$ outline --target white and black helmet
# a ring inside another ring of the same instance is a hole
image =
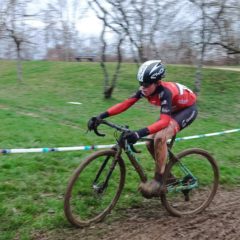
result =
[[[140,66],[140,67],[138,71],[137,78],[140,84],[140,85],[147,84],[151,84],[156,82],[159,80],[160,80],[165,77],[165,68],[163,64],[162,65],[161,60],[150,60],[145,62]]]

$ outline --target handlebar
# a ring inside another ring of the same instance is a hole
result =
[[[98,126],[102,124],[104,124],[113,128],[120,132],[125,133],[123,132],[128,132],[130,131],[128,126],[124,126],[118,125],[108,121],[102,119],[98,122],[100,123],[93,129],[96,135],[104,137],[102,136],[105,136],[105,134],[100,133],[98,130]]]
[[[112,128],[113,128],[122,133],[120,142],[119,143],[124,139],[124,133],[130,132],[129,126],[125,125],[125,126],[118,125],[108,121],[101,119],[96,127],[93,129],[96,135],[104,137],[106,135],[104,134],[103,134],[98,131],[98,127],[99,125],[104,124],[111,127]],[[133,144],[129,144],[130,147],[132,151],[136,153],[140,153],[141,151],[136,150],[133,146]]]

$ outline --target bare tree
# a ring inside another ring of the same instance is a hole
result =
[[[51,48],[49,49],[55,48],[58,46],[59,51],[61,51],[60,55],[63,56],[63,60],[67,61],[71,59],[73,50],[76,44],[78,35],[76,27],[78,21],[82,13],[80,11],[80,6],[79,1],[61,0],[57,0],[51,1],[49,0],[46,6],[42,11],[42,20],[45,24],[44,32],[46,49]],[[59,47],[61,45],[61,50]]]
[[[22,70],[22,58],[21,54],[23,49],[23,46],[27,44],[32,44],[31,40],[30,42],[31,35],[28,33],[30,29],[26,24],[26,20],[30,17],[33,17],[33,15],[28,15],[26,11],[27,5],[27,4],[31,2],[30,0],[26,1],[18,0],[8,0],[7,2],[6,0],[4,5],[2,5],[1,12],[1,20],[0,29],[1,33],[0,38],[9,39],[11,39],[14,44],[16,49],[17,63],[17,71],[19,83],[23,81]]]
[[[197,67],[195,80],[194,89],[197,94],[199,94],[201,88],[202,76],[202,70],[204,59],[206,53],[207,47],[212,38],[214,30],[212,21],[208,18],[208,11],[215,15],[211,7],[215,5],[214,1],[200,0],[188,0],[192,3],[193,3],[196,8],[196,12],[199,12],[198,18],[191,27],[193,28],[196,33],[197,31],[197,33],[195,37],[195,47],[198,53],[197,56]]]
[[[164,29],[160,16],[168,10],[173,2],[172,0],[164,1],[164,5],[161,1],[153,0],[147,2],[144,0],[139,0],[135,1],[131,0],[106,0],[102,1],[98,0],[89,0],[88,2],[90,7],[94,10],[98,18],[102,20],[103,24],[103,30],[101,38],[103,42],[101,67],[102,66],[105,78],[105,82],[104,93],[107,98],[111,96],[113,88],[115,87],[120,66],[120,61],[122,61],[121,46],[124,40],[124,44],[130,43],[130,48],[133,52],[134,60],[138,65],[142,62],[153,56],[157,58],[160,58],[158,50],[158,46],[156,34],[161,28]],[[114,77],[113,84],[108,85],[109,79],[105,63],[106,60],[104,55],[106,50],[107,45],[106,40],[104,40],[106,29],[110,29],[117,36],[118,42],[117,46],[118,58],[118,63]]]
[[[108,13],[106,9],[104,9],[96,0],[97,7],[101,9],[101,13],[97,10],[91,1],[89,1],[89,6],[95,10],[98,18],[102,20],[103,24],[101,35],[101,41],[102,45],[101,52],[101,60],[100,64],[103,71],[104,77],[104,89],[103,94],[104,92],[104,98],[108,99],[112,97],[112,94],[116,85],[120,70],[122,61],[122,55],[121,46],[125,37],[122,34],[119,28],[109,25],[108,20]],[[110,82],[110,77],[108,68],[106,64],[107,60],[106,57],[107,45],[106,34],[107,28],[109,28],[113,30],[113,31],[117,36],[117,61],[115,70],[112,76]]]
[[[162,20],[167,17],[171,17],[169,9],[176,9],[176,1],[166,0],[164,1],[150,0],[146,2],[145,0],[139,0],[135,1],[131,0],[106,0],[102,1],[98,0],[89,0],[88,2],[102,20],[104,14],[104,24],[110,29],[115,32],[120,32],[121,34],[125,34],[133,49],[136,53],[136,62],[139,63],[145,61],[150,50],[149,47],[150,45],[152,49],[156,56],[156,50],[157,40],[156,36],[160,29],[162,33],[168,24],[164,25]]]
[[[196,43],[196,45],[198,48],[198,53],[199,51],[198,57],[198,61],[196,73],[195,84],[195,89],[194,89],[197,94],[199,94],[201,86],[202,78],[202,69],[206,48],[208,43],[211,37],[212,32],[211,29],[208,24],[209,24],[208,19],[206,13],[208,6],[209,8],[207,0],[199,0],[201,1],[195,0],[191,0],[189,1],[193,3],[199,8],[200,14],[199,20],[197,23],[198,27],[198,39]]]
[[[213,39],[216,41],[212,41],[208,44],[213,45],[217,45],[222,47],[226,49],[228,54],[239,54],[240,52],[240,31],[239,27],[240,23],[240,2],[236,0],[223,0],[219,2],[218,3],[218,7],[217,16],[218,17],[214,18],[210,15],[208,16],[214,24],[217,30],[217,35],[216,39]]]
[[[195,45],[197,48],[199,53],[198,56],[198,64],[196,72],[195,85],[195,92],[198,93],[200,92],[202,77],[202,68],[207,51],[214,46],[220,46],[227,49],[227,54],[235,54],[240,53],[239,33],[240,33],[238,28],[239,24],[239,20],[236,26],[233,25],[237,23],[236,17],[239,16],[239,6],[237,6],[237,2],[234,0],[189,0],[189,2],[193,3],[196,8],[195,8],[198,18],[191,27],[194,31],[198,33],[196,36]]]
[[[109,71],[106,65],[106,60],[107,62],[106,55],[107,43],[105,37],[106,30],[104,29],[107,27],[103,26],[103,30],[101,35],[102,47],[101,59],[101,63],[100,63],[104,73],[104,97],[107,99],[112,97],[113,90],[115,89],[118,78],[119,75],[122,62],[122,53],[121,46],[124,40],[124,36],[121,37],[119,34],[116,45],[117,51],[117,62],[115,68],[110,81],[110,76]]]

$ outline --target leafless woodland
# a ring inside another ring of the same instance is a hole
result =
[[[123,60],[124,61],[134,62],[138,65],[148,59],[163,59],[167,63],[174,63],[195,64],[200,70],[203,64],[239,64],[240,60],[240,0],[165,0],[161,1],[155,0],[86,0],[82,1],[76,0],[45,0],[40,3],[35,0],[0,0],[0,59],[17,59],[18,74],[21,82],[21,60],[41,59],[67,61],[75,61],[77,56],[93,56],[95,61],[100,61],[105,78],[105,96],[110,95],[116,83]],[[78,29],[78,24],[85,19],[91,11],[101,23],[101,28],[97,27],[92,29],[92,34],[85,34]],[[106,67],[106,61],[116,61],[115,73],[110,77]],[[201,78],[199,70],[199,79]]]

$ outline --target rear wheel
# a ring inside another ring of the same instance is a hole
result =
[[[207,152],[203,150],[199,149],[189,149],[179,153],[176,157],[176,161],[170,161],[166,169],[163,180],[163,192],[161,195],[161,199],[163,204],[170,213],[175,216],[180,216],[190,214],[195,214],[200,212],[204,210],[210,204],[216,193],[219,181],[219,171],[216,162],[212,156]]]
[[[99,151],[91,155],[81,163],[74,173],[69,182],[67,188],[64,201],[64,208],[65,214],[70,223],[78,227],[86,226],[92,223],[101,221],[115,206],[119,198],[123,188],[125,180],[125,166],[123,161],[120,157],[116,162],[115,157],[115,150],[102,150],[104,151]]]

